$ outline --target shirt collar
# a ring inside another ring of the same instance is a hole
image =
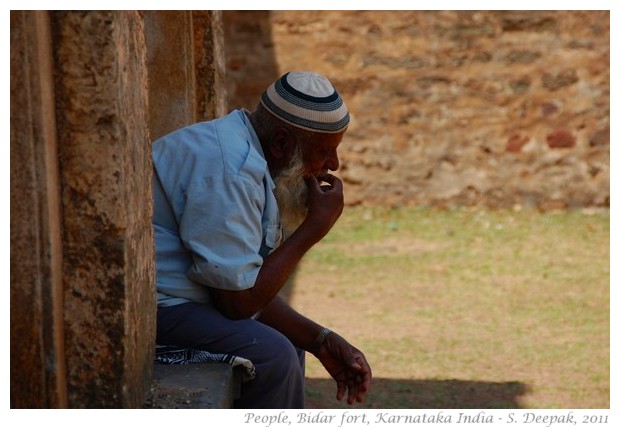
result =
[[[247,109],[243,108],[238,111],[241,118],[247,129],[250,136],[250,142],[254,148],[258,151],[261,156],[266,162],[266,158],[264,154],[263,150],[257,135],[249,119],[250,112]],[[275,183],[272,178],[267,164],[267,181],[272,190],[275,188]]]
[[[260,154],[264,159],[266,159],[261,145],[257,135],[249,119],[250,112],[247,109],[243,108],[239,110],[239,114],[246,127],[247,128],[251,138],[250,142]]]

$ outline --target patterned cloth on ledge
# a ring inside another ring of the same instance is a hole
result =
[[[183,364],[200,363],[219,362],[226,363],[234,367],[241,366],[243,369],[242,376],[244,382],[255,378],[255,368],[252,362],[243,358],[229,354],[215,354],[202,350],[196,349],[162,345],[156,345],[155,362],[165,364]]]

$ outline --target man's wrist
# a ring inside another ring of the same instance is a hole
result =
[[[323,327],[315,339],[312,345],[312,352],[316,355],[318,354],[321,348],[325,342],[327,338],[328,335],[332,332],[329,328]]]

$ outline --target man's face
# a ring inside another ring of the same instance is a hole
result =
[[[302,156],[305,168],[304,174],[307,178],[310,175],[319,175],[338,170],[339,166],[339,160],[337,150],[339,145],[343,138],[344,131],[336,134],[314,134],[310,141],[305,144],[302,150]]]
[[[296,146],[296,150],[288,166],[279,172],[274,179],[276,187],[275,196],[279,207],[282,225],[284,229],[285,236],[289,236],[305,219],[307,212],[308,189],[304,179],[312,175],[319,176],[339,169],[339,161],[337,153],[337,148],[345,132],[337,134],[316,134],[309,140]]]

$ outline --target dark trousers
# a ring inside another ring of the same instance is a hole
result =
[[[241,398],[235,402],[235,408],[252,408],[303,409],[304,405],[305,352],[294,347],[290,341],[278,331],[258,321],[249,319],[239,320],[229,320],[209,304],[186,303],[169,307],[158,307],[157,316],[157,344],[196,348],[214,353],[227,353],[248,359],[255,365],[256,373],[255,379],[243,383],[241,387]]]

